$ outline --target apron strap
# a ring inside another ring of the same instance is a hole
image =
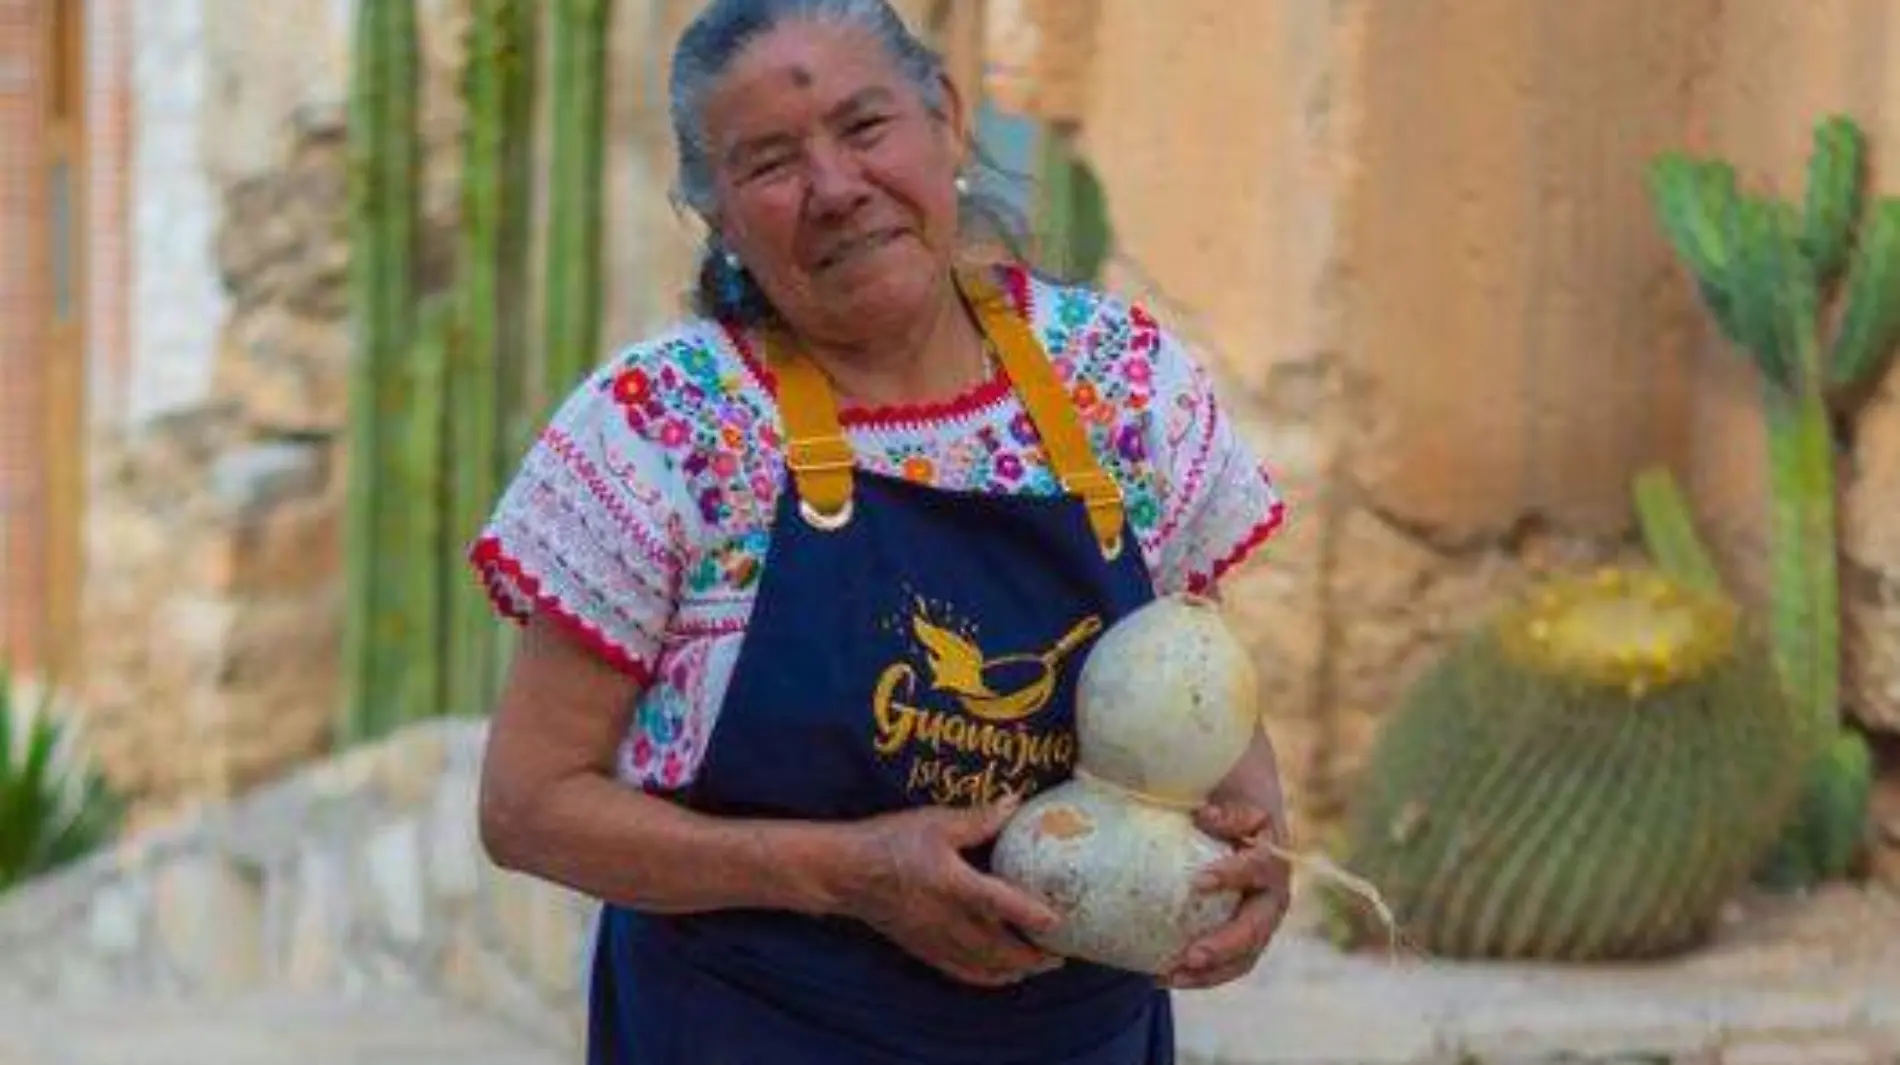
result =
[[[1081,422],[1044,349],[1006,295],[989,280],[971,271],[962,278],[963,288],[1043,442],[1051,467],[1065,489],[1081,497],[1090,523],[1106,558],[1113,560],[1121,553],[1124,522],[1123,495],[1117,483],[1102,470],[1083,430]]]
[[[1043,442],[1051,466],[1064,489],[1082,498],[1091,527],[1107,559],[1114,560],[1122,551],[1125,519],[1121,489],[1097,461],[1074,408],[1040,343],[1004,293],[975,270],[959,272],[960,285]],[[774,334],[765,337],[767,360],[779,383],[778,403],[787,434],[786,457],[800,498],[801,515],[813,526],[827,531],[843,527],[851,518],[854,453],[840,427],[834,395],[820,368]]]
[[[783,342],[773,331],[764,336],[768,364],[778,383],[778,404],[786,433],[786,459],[798,491],[801,516],[812,526],[829,532],[844,527],[852,516],[852,472],[856,454],[841,429],[833,390],[817,365]]]

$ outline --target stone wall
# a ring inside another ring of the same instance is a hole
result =
[[[205,144],[215,141],[206,111],[218,97],[219,80],[208,38],[208,20],[214,16],[208,0],[180,0],[176,3],[131,5],[131,86],[136,101],[131,172],[131,223],[138,238],[130,246],[132,351],[124,366],[123,417],[134,425],[197,407],[210,399],[219,327],[229,303],[215,260],[214,241],[220,220],[219,187],[204,165]]]
[[[242,791],[325,752],[337,707],[342,599],[343,442],[347,428],[347,88],[351,4],[303,4],[287,17],[244,0],[194,0],[175,28],[137,26],[136,64],[187,72],[140,121],[159,130],[170,169],[141,168],[132,194],[140,210],[164,215],[138,234],[141,292],[173,292],[173,300],[140,297],[134,324],[143,339],[131,363],[133,390],[153,393],[127,417],[100,421],[89,512],[86,707],[101,759],[115,784],[135,796],[139,821]],[[604,344],[611,346],[680,310],[693,232],[666,202],[665,126],[648,41],[688,5],[655,0],[615,4],[610,76],[607,263]],[[468,0],[422,0],[421,15],[425,274],[438,279],[448,270],[458,212],[462,53]],[[166,278],[156,260],[169,252],[179,261],[178,277]],[[175,245],[203,248],[205,262],[177,256]]]
[[[554,1041],[578,1041],[593,906],[574,894],[496,869],[480,851],[475,821],[481,724],[447,723],[415,727],[392,740],[294,775],[234,806],[149,832],[58,876],[37,881],[0,901],[0,990],[77,1001],[105,998],[205,998],[269,988],[320,996],[368,996],[383,991],[418,992],[460,1000]]]
[[[85,704],[100,758],[113,783],[136,798],[138,819],[166,815],[181,805],[238,792],[324,751],[335,706],[340,614],[341,453],[347,384],[347,5],[302,5],[293,19],[262,18],[253,4],[206,0],[176,33],[136,23],[134,65],[180,83],[141,101],[140,129],[171,122],[166,171],[141,166],[133,182],[138,212],[155,216],[138,233],[132,393],[151,393],[99,429],[89,516]],[[460,0],[428,0],[424,12],[423,124],[426,155],[425,239],[438,256],[456,208],[448,181],[459,125],[455,96],[460,40]],[[163,255],[177,262],[174,278],[157,264]],[[181,249],[203,249],[203,265]]]

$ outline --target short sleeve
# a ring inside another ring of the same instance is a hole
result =
[[[1154,349],[1154,408],[1159,417],[1155,427],[1163,437],[1157,449],[1164,489],[1154,579],[1160,592],[1206,592],[1282,529],[1287,507],[1268,467],[1245,440],[1217,396],[1213,375],[1169,333],[1151,324],[1158,334]]]
[[[661,638],[676,608],[684,535],[672,489],[678,478],[655,445],[630,429],[603,375],[596,375],[568,398],[533,444],[468,554],[497,612],[521,624],[537,613],[554,618],[613,666],[645,682],[651,675]]]

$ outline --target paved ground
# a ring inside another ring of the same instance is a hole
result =
[[[212,1003],[98,1002],[82,1005],[0,1000],[0,1065],[385,1065],[572,1065],[564,1056],[535,1046],[516,1034],[481,1017],[433,1003],[395,999],[345,1001],[262,995]]]
[[[1269,963],[1245,982],[1215,991],[1182,996],[1179,1007],[1183,1065],[1505,1065],[1900,1065],[1900,895],[1832,887],[1809,900],[1756,899],[1735,906],[1719,943],[1690,957],[1657,964],[1581,967],[1460,964],[1371,955],[1343,956],[1313,939],[1293,936],[1276,943]]]

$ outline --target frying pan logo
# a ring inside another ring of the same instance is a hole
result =
[[[1053,693],[1062,662],[1102,630],[1101,618],[1092,615],[1076,623],[1049,649],[1040,653],[1012,653],[990,659],[971,638],[932,623],[920,613],[912,617],[912,631],[925,652],[931,690],[948,693],[970,716],[993,724],[1019,721],[1042,711]]]
[[[909,635],[910,653],[880,672],[872,693],[873,745],[879,757],[896,761],[907,793],[941,806],[997,801],[1005,791],[1027,796],[1063,776],[1074,763],[1077,747],[1073,727],[1062,714],[1037,718],[1049,705],[1068,662],[1104,627],[1098,615],[1077,621],[1045,651],[987,655],[969,627],[930,617],[920,599],[910,610],[889,620],[892,629]]]

